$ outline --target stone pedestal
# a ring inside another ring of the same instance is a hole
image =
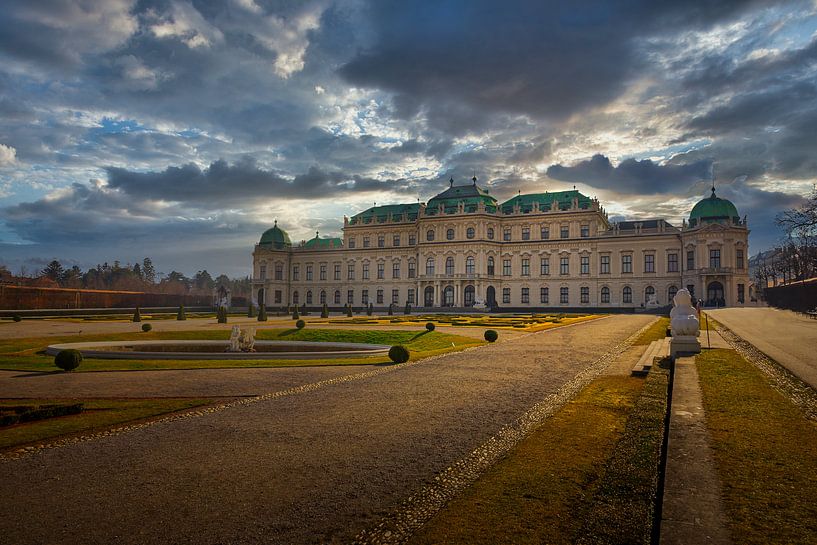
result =
[[[681,336],[672,336],[670,344],[670,355],[673,360],[678,356],[697,354],[701,352],[701,346],[696,336],[691,336],[683,335]]]

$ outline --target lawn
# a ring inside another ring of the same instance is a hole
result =
[[[403,344],[411,351],[412,360],[481,345],[486,343],[477,339],[438,332],[394,330],[376,330],[319,329],[308,327],[302,330],[292,329],[257,329],[256,340],[288,340],[330,342],[347,342],[391,345]],[[138,340],[227,340],[230,334],[229,330],[218,330],[198,331],[172,331],[141,333],[126,333],[48,337],[0,340],[0,369],[28,371],[57,371],[53,362],[53,358],[42,353],[47,345],[74,342]],[[391,363],[387,356],[315,360],[113,360],[86,358],[75,372],[92,371],[172,369],[258,367],[370,364]]]
[[[12,426],[0,428],[0,450],[49,440],[60,436],[86,433],[90,431],[109,428],[127,422],[136,421],[212,403],[214,399],[192,398],[161,398],[154,399],[0,399],[0,406],[27,405],[37,405],[59,403],[83,403],[84,411],[80,414],[29,422]]]
[[[560,313],[550,314],[528,313],[513,314],[432,314],[410,315],[380,316],[360,316],[352,318],[330,318],[321,320],[330,323],[350,323],[367,325],[398,325],[403,324],[422,325],[430,321],[439,326],[472,327],[500,329],[512,329],[530,332],[540,331],[565,325],[596,319],[602,315],[586,314],[570,314]]]
[[[817,503],[814,498],[817,487],[817,423],[808,420],[798,408],[769,384],[765,375],[734,351],[718,349],[705,351],[696,358],[699,372],[707,424],[711,437],[718,473],[722,481],[724,505],[733,542],[744,544],[766,544],[773,535],[774,542],[792,544],[812,544],[817,536]]]

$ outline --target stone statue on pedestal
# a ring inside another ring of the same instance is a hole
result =
[[[675,358],[677,354],[691,354],[700,353],[701,349],[700,344],[697,338],[700,334],[699,322],[696,311],[692,306],[691,294],[685,289],[680,289],[673,298],[674,306],[670,313],[670,320],[672,336],[670,346],[671,358]]]
[[[245,330],[241,330],[239,326],[236,325],[232,327],[230,339],[230,344],[227,350],[229,352],[255,352],[254,345],[254,330],[251,328]]]

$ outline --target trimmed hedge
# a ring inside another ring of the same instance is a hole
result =
[[[17,315],[15,315],[11,317],[14,322],[21,322],[22,320],[21,316]]]
[[[388,354],[390,359],[396,363],[404,363],[408,361],[410,357],[409,350],[405,347],[401,345],[393,345],[390,349]]]
[[[71,371],[79,366],[83,359],[81,352],[73,349],[67,349],[59,352],[55,357],[55,365],[59,368],[65,371]]]
[[[82,413],[84,406],[82,403],[76,403],[74,404],[56,404],[24,406],[12,406],[0,407],[0,427],[10,426],[15,424]]]
[[[425,329],[430,332],[435,330],[435,324],[431,322],[429,322],[425,324]]]
[[[260,305],[257,320],[260,321],[267,321],[267,314],[265,305]]]
[[[295,323],[296,328],[300,330],[304,328],[305,326],[306,325],[304,320],[300,319]]]
[[[322,307],[321,316],[321,318],[327,318],[329,317],[329,313],[327,304],[324,303]]]
[[[176,320],[179,321],[184,321],[186,320],[186,316],[185,309],[183,305],[180,305],[177,314]]]
[[[152,327],[150,323],[144,323],[141,327],[142,331],[144,332],[148,332],[152,330]]]
[[[141,322],[141,317],[140,308],[137,306],[134,313],[132,320],[134,322]]]
[[[485,331],[484,336],[485,340],[492,343],[496,341],[498,338],[498,333],[494,330],[490,330],[490,329]]]

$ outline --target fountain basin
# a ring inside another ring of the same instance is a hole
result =
[[[383,345],[352,343],[295,341],[255,341],[255,352],[228,352],[229,340],[159,340],[157,341],[103,341],[55,344],[47,347],[46,354],[55,355],[64,349],[74,349],[80,351],[85,358],[157,360],[161,359],[182,360],[248,360],[271,359],[329,359],[387,355],[391,346]]]

